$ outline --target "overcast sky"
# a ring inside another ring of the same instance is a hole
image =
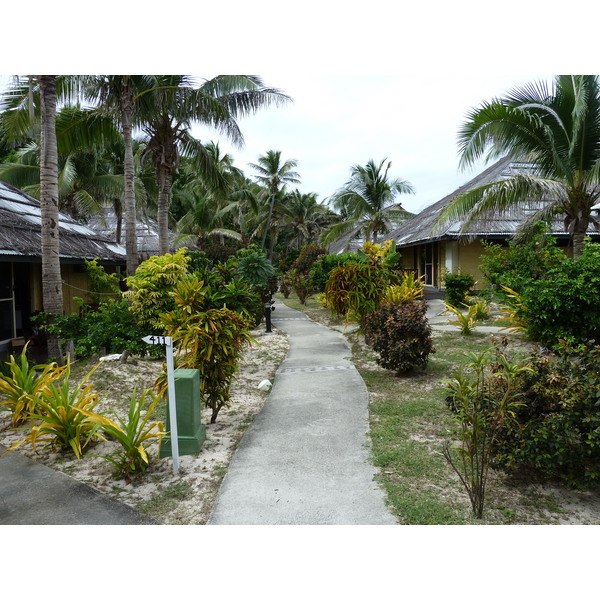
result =
[[[393,163],[388,175],[408,180],[413,186],[416,194],[398,196],[406,210],[417,212],[448,194],[467,181],[486,165],[482,163],[467,171],[458,171],[457,133],[469,109],[526,82],[548,77],[540,74],[520,75],[482,75],[430,73],[422,76],[411,74],[381,75],[292,74],[283,72],[260,72],[266,84],[279,88],[295,100],[287,106],[267,109],[239,122],[245,138],[245,146],[241,151],[221,139],[219,145],[234,157],[234,164],[250,175],[256,172],[249,165],[270,150],[281,150],[283,160],[296,159],[302,183],[298,188],[305,192],[315,192],[322,202],[349,178],[351,165],[364,164],[371,158],[378,163],[386,157]],[[195,130],[201,139],[218,139],[211,130]]]

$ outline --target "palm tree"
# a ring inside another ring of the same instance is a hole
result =
[[[341,213],[344,221],[332,227],[324,237],[324,242],[329,243],[344,233],[356,229],[352,237],[357,237],[364,232],[366,240],[376,243],[378,234],[387,233],[391,228],[390,217],[386,209],[395,204],[397,194],[414,193],[412,185],[407,181],[397,178],[390,180],[387,175],[391,167],[391,161],[385,158],[377,165],[371,158],[365,166],[355,165],[351,168],[351,177],[342,188],[337,191],[329,200],[330,205]]]
[[[45,312],[62,315],[63,307],[62,280],[60,266],[59,243],[58,176],[58,157],[55,126],[57,98],[56,91],[56,76],[48,75],[37,76],[40,94],[41,122],[40,185],[42,279],[43,308]],[[50,336],[48,342],[48,352],[51,357],[59,356],[58,340]]]
[[[460,163],[462,167],[470,165],[487,153],[487,159],[506,155],[532,163],[532,173],[515,176],[472,189],[456,197],[439,216],[437,226],[449,221],[465,218],[463,229],[476,218],[491,212],[503,211],[529,200],[544,200],[543,205],[522,227],[539,220],[547,221],[559,214],[564,216],[564,227],[569,234],[575,258],[580,255],[587,229],[592,223],[598,228],[600,223],[590,214],[600,195],[600,77],[593,75],[555,76],[551,86],[544,82],[531,83],[512,91],[505,97],[486,102],[470,112],[459,133]]]
[[[181,154],[193,159],[207,186],[212,190],[224,189],[227,185],[225,179],[204,145],[190,135],[190,127],[194,122],[215,128],[240,147],[243,143],[243,137],[235,119],[255,112],[260,108],[281,104],[290,99],[275,88],[266,88],[258,76],[234,75],[221,75],[203,82],[198,88],[193,87],[193,80],[184,76],[157,76],[157,89],[152,92],[153,106],[151,111],[145,115],[147,120],[144,128],[148,138],[146,153],[151,157],[156,171],[159,194],[157,216],[159,232],[160,251],[164,253],[169,251],[168,230],[168,209],[171,192],[171,181],[177,171]]]
[[[317,201],[317,195],[313,193],[301,193],[298,189],[287,195],[286,200],[282,207],[282,216],[281,227],[291,229],[292,237],[290,245],[294,244],[298,250],[307,242],[316,241],[322,231],[333,223],[337,216]]]
[[[298,162],[294,159],[289,159],[282,163],[281,155],[281,151],[270,150],[263,156],[259,156],[258,163],[250,163],[250,166],[255,169],[258,173],[255,177],[257,181],[263,185],[268,192],[269,202],[269,211],[265,223],[261,245],[261,248],[264,249],[267,233],[270,227],[276,200],[281,197],[285,190],[285,186],[289,183],[300,183],[300,176],[295,170]],[[272,238],[270,252],[271,258],[274,245],[274,238]]]
[[[123,168],[124,172],[124,184],[123,203],[125,218],[125,242],[127,261],[126,269],[128,277],[134,274],[138,264],[137,237],[136,229],[137,219],[135,185],[135,170],[133,144],[133,128],[140,123],[144,113],[144,102],[149,99],[149,92],[157,87],[156,79],[152,76],[128,75],[102,75],[100,76],[86,76],[82,77],[84,93],[86,97],[96,103],[100,113],[112,115],[119,122],[123,136],[124,148]]]

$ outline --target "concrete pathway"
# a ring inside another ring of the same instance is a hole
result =
[[[31,460],[15,451],[1,456],[6,447],[0,444],[0,525],[121,525],[156,524],[151,520],[147,519],[128,506],[110,498],[65,474]]]
[[[269,398],[246,432],[228,469],[209,520],[209,524],[267,525],[286,524],[395,524],[396,520],[386,509],[383,492],[373,479],[376,471],[370,461],[368,442],[368,395],[365,384],[350,360],[351,352],[343,335],[306,318],[304,314],[277,302],[272,325],[287,332],[290,340],[289,354],[278,370]]]

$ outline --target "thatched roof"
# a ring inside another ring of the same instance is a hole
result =
[[[511,177],[518,173],[531,172],[530,163],[516,162],[510,157],[504,157],[452,193],[426,208],[421,212],[390,233],[390,237],[396,241],[397,246],[407,246],[447,239],[508,239],[514,235],[518,228],[528,217],[541,208],[543,201],[525,203],[508,211],[487,215],[473,222],[462,232],[464,220],[450,222],[433,232],[433,228],[442,210],[458,195],[476,187]],[[559,238],[568,236],[564,229],[563,222],[558,216],[552,223],[551,234]],[[588,232],[592,235],[599,235],[592,227]]]
[[[337,254],[348,251],[350,252],[355,251],[363,246],[365,240],[363,235],[358,233],[362,226],[357,227],[341,236],[329,245],[329,254]],[[394,229],[399,227],[414,215],[405,210],[400,203],[387,207],[385,210],[388,214],[389,219]],[[389,233],[385,236],[382,236],[382,239],[389,239]]]
[[[138,216],[136,224],[137,244],[139,259],[144,260],[151,256],[160,254],[160,250],[158,230],[158,225],[155,220],[145,217]],[[116,241],[117,223],[117,217],[113,207],[105,207],[101,214],[95,215],[88,219],[88,226],[113,241]],[[177,243],[175,235],[169,231],[170,247],[177,249],[185,245],[193,249],[191,245],[187,244]],[[126,228],[126,224],[124,218],[122,221],[121,244],[125,244]]]
[[[38,263],[41,259],[41,213],[39,201],[0,180],[0,260],[27,259]],[[85,259],[90,260],[96,258],[101,262],[107,264],[124,264],[126,254],[124,248],[103,235],[80,223],[67,215],[61,213],[59,217],[59,231],[60,259],[70,262],[81,262]]]

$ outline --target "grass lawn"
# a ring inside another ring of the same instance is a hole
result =
[[[390,508],[403,524],[554,524],[563,513],[555,488],[537,484],[534,479],[520,480],[502,473],[490,472],[484,519],[479,521],[473,516],[468,496],[461,483],[440,452],[446,440],[452,440],[455,423],[446,405],[443,380],[448,378],[463,358],[464,351],[480,352],[493,343],[494,336],[475,331],[468,336],[462,335],[457,331],[434,331],[435,354],[431,355],[427,369],[404,376],[398,376],[376,364],[376,355],[364,342],[364,337],[355,332],[345,333],[352,350],[354,363],[366,383],[370,398],[370,432],[374,464],[380,469],[380,482],[385,490]],[[303,311],[314,320],[329,326],[342,323],[328,311],[324,310],[313,295],[303,306],[294,295],[288,299],[278,296],[278,300],[295,309]],[[531,346],[522,336],[509,335],[509,347],[527,352]]]

